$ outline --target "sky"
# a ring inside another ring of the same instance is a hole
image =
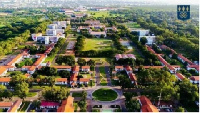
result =
[[[192,5],[199,5],[199,0],[127,0],[130,1],[147,1],[147,2],[151,1],[159,3],[173,4],[176,5],[187,5],[185,4]]]

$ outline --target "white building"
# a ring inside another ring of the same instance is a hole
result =
[[[156,36],[139,36],[139,42],[141,38],[144,37],[147,39],[147,43],[145,44],[151,45],[155,42]]]
[[[134,30],[131,30],[131,32],[138,32],[139,36],[145,36],[149,35],[150,31],[151,30],[145,30],[138,29]]]

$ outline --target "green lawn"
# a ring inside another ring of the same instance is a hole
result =
[[[103,86],[107,86],[107,82],[108,83],[106,78],[102,79],[101,80],[100,85]]]
[[[136,46],[132,46],[132,50],[133,50],[132,54],[134,54],[136,58],[141,58],[142,57],[139,53],[135,47]]]
[[[77,112],[78,106],[78,104],[74,102],[73,104],[74,106],[74,111]]]
[[[79,93],[72,93],[72,97],[82,97],[82,93],[81,92]]]
[[[48,56],[43,63],[47,63],[48,61],[51,62],[53,61],[56,55],[55,53],[54,55]]]
[[[88,11],[87,13],[91,15],[93,17],[97,17],[95,18],[102,17],[115,17],[119,16],[120,17],[125,15],[115,14],[111,13],[108,11]]]
[[[28,106],[30,103],[30,101],[26,101],[22,102],[22,106],[21,104],[19,111],[17,112],[25,112],[25,111],[28,107]]]
[[[29,92],[27,96],[28,97],[33,97],[37,95],[37,92]]]
[[[112,47],[112,40],[106,39],[94,38],[92,39],[85,39],[85,43],[84,46],[83,51],[94,50],[105,50],[113,48]]]
[[[65,54],[66,53],[66,49],[68,44],[68,42],[65,42],[62,47],[59,53],[61,54]]]
[[[124,25],[125,25],[129,28],[141,28],[141,26],[135,22],[131,22],[127,23],[124,23]]]
[[[91,83],[93,87],[94,85],[95,87],[95,80],[93,80],[89,82],[88,85],[89,86],[91,87]]]
[[[117,97],[117,93],[111,89],[106,88],[102,88],[100,89],[99,89],[93,92],[92,96],[93,96],[95,100],[106,101],[111,101],[116,99]]]
[[[104,77],[106,78],[105,67],[99,67],[100,74]]]
[[[37,59],[35,58],[25,58],[24,60],[20,62],[18,67],[22,68],[20,67],[25,66],[26,62],[28,62],[30,60],[33,62],[29,64],[29,66],[33,65]]]
[[[91,78],[91,74],[84,74],[80,73],[79,75],[82,75],[84,79],[85,78]]]

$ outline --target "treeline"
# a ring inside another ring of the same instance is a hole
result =
[[[59,38],[58,42],[54,45],[54,47],[50,53],[49,55],[48,53],[48,56],[52,56],[57,54],[57,53],[62,47],[65,42],[65,39],[63,38]]]
[[[18,27],[12,28],[11,26],[7,28],[3,29],[5,30],[0,30],[0,32],[1,32],[4,33],[3,35],[0,33],[1,38],[2,36],[3,41],[0,42],[0,55],[5,55],[11,53],[12,53],[14,47],[15,48],[21,45],[22,45],[30,38],[30,34],[33,33],[32,29],[41,29],[39,30],[43,32],[45,31],[45,27],[42,26],[46,26],[49,22],[48,21],[45,21],[41,22],[38,26],[38,22],[31,23],[23,22],[23,24],[21,25],[28,26],[30,27],[26,27],[27,29],[26,31],[25,28],[22,30],[19,26],[19,30]],[[11,31],[4,31],[7,30],[11,30],[9,29],[17,30],[17,36],[16,34],[14,38],[12,35],[10,35],[6,34],[6,33],[13,34],[13,32]],[[23,31],[24,29],[25,31]]]

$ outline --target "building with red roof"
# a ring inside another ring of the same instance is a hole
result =
[[[6,75],[6,74],[8,70],[8,69],[2,66],[0,66],[0,76],[2,76]]]
[[[190,78],[190,82],[194,84],[199,84],[199,76],[191,76]]]
[[[56,108],[57,109],[58,108],[60,104],[58,102],[46,101],[42,100],[44,101],[41,101],[40,107],[41,109],[46,108]]]
[[[88,72],[90,71],[90,66],[81,66],[81,71]]]
[[[137,98],[139,99],[138,100],[141,106],[141,112],[159,112],[159,110],[153,105],[152,104],[150,100],[145,96],[141,96]]]
[[[74,108],[73,104],[74,98],[70,96],[67,96],[69,97],[65,100],[63,100],[61,105],[57,110],[57,112],[74,112]]]
[[[181,60],[182,64],[183,63],[187,62],[189,66],[190,65],[194,65],[194,63],[185,57],[181,54],[178,54],[178,59]]]
[[[194,69],[198,74],[199,72],[199,65],[188,65],[187,67],[187,71],[188,70]]]
[[[90,80],[91,79],[85,78],[80,78],[79,81],[80,84],[88,84]]]
[[[62,84],[66,85],[68,83],[68,79],[66,78],[56,78],[55,80],[55,84],[59,85],[61,84],[64,85]]]
[[[125,66],[125,70],[127,74],[132,73],[133,70],[132,69],[130,66]]]
[[[23,54],[19,54],[14,58],[8,63],[7,62],[7,66],[15,66],[15,63],[19,63],[23,58]]]
[[[181,81],[186,77],[184,76],[180,73],[177,73],[175,74],[177,79]]]
[[[137,76],[136,78],[135,74],[131,73],[128,74],[130,81],[131,79],[132,84],[138,85],[137,84]]]
[[[74,74],[75,73],[79,73],[80,67],[78,66],[74,66],[72,70]]]
[[[125,70],[124,69],[124,67],[122,66],[115,66],[115,70],[116,72],[121,71]]]
[[[17,111],[20,107],[22,103],[22,100],[16,100],[8,110],[7,112],[17,112]]]
[[[0,78],[0,85],[9,85],[9,83],[11,80],[11,78],[10,77],[6,77],[4,78]]]
[[[57,71],[66,70],[67,71],[71,71],[71,68],[73,67],[69,66],[51,66],[57,69]]]

